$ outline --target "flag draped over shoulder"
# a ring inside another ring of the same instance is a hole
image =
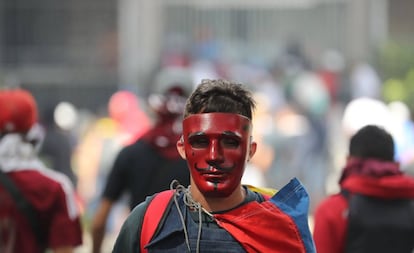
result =
[[[254,201],[223,214],[213,214],[219,226],[225,229],[238,241],[243,245],[247,252],[251,252],[282,253],[286,252],[293,253],[315,253],[313,240],[308,225],[308,216],[309,198],[307,193],[300,182],[296,179],[292,179],[289,183],[268,200],[259,203]]]

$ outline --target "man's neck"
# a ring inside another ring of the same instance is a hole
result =
[[[246,191],[240,184],[233,193],[226,197],[207,197],[203,195],[195,185],[192,185],[190,190],[193,200],[199,202],[204,209],[209,212],[218,212],[228,210],[233,208],[237,206],[243,202],[246,196]]]

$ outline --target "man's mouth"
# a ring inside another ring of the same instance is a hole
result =
[[[224,175],[230,172],[234,169],[235,166],[234,165],[229,167],[220,166],[216,165],[210,165],[206,168],[202,168],[197,166],[197,164],[195,164],[194,168],[200,173],[204,175],[204,174],[215,175]]]
[[[214,174],[210,174],[206,173],[208,174],[202,174],[202,176],[206,182],[210,182],[217,186],[217,184],[219,184],[226,181],[227,179],[227,175],[226,173]]]

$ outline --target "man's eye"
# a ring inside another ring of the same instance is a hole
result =
[[[235,139],[230,138],[226,138],[222,140],[222,143],[223,147],[230,148],[235,148],[239,147],[240,143],[240,141]]]
[[[194,148],[204,148],[208,147],[209,143],[208,139],[204,138],[192,138],[194,139],[190,139],[189,144],[190,142],[190,145]]]

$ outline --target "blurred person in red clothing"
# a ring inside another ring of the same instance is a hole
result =
[[[42,128],[37,124],[38,116],[36,101],[28,91],[21,89],[6,89],[0,91],[0,171],[2,178],[0,186],[0,253],[39,253],[44,252],[48,249],[55,253],[69,253],[82,244],[82,230],[80,222],[79,212],[72,183],[68,177],[61,173],[46,167],[38,157],[38,151],[44,136]],[[22,195],[17,197],[12,192],[5,182],[10,182]],[[20,205],[24,198],[32,209],[26,213]],[[37,230],[35,225],[31,226],[33,220],[37,222]],[[32,218],[25,214],[31,214]]]
[[[314,217],[314,230],[313,235],[316,247],[318,253],[369,252],[386,252],[411,253],[414,248],[414,193],[414,178],[404,175],[400,168],[399,163],[395,162],[394,141],[391,135],[384,129],[375,125],[365,125],[350,138],[349,155],[339,181],[341,192],[329,196],[317,206]],[[362,206],[359,201],[359,215],[367,214],[364,219],[357,220],[353,219],[354,215],[355,200],[362,200],[357,196],[367,196],[370,201],[384,201],[388,206],[372,210],[366,205]],[[380,220],[380,224],[371,221],[386,209],[390,210],[402,201],[407,201],[408,205],[404,206],[402,210],[403,215],[388,210],[388,215]]]

